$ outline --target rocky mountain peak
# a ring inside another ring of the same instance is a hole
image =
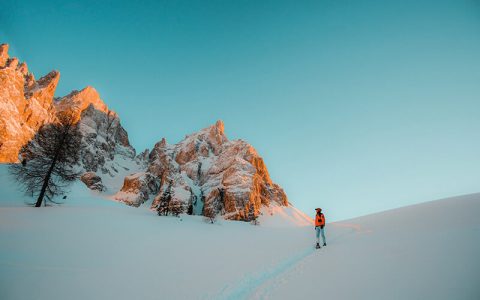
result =
[[[0,68],[5,66],[6,63],[9,57],[8,54],[9,45],[7,44],[0,44]]]
[[[218,121],[214,124],[216,125],[211,126],[211,129],[214,130],[216,134],[220,135],[224,135],[224,122],[221,120],[217,120]]]
[[[167,142],[165,138],[162,138],[160,142],[156,144],[158,144],[158,147],[163,148],[165,148],[167,144]]]
[[[155,209],[162,203],[162,196],[167,192],[171,194],[174,203],[182,203],[187,211],[202,215],[207,210],[223,216],[228,219],[243,220],[249,220],[259,215],[262,206],[269,206],[272,201],[275,205],[288,206],[288,200],[283,190],[277,185],[272,182],[263,160],[252,146],[246,142],[241,140],[229,141],[224,132],[224,125],[221,120],[212,125],[193,134],[187,135],[185,139],[174,145],[168,145],[164,139],[156,144],[150,154],[146,170],[136,175],[134,173],[125,179],[124,185],[115,198],[130,205],[138,206],[151,195],[155,196],[150,208]]]
[[[81,112],[88,108],[91,104],[97,110],[104,113],[113,115],[112,117],[116,116],[115,112],[109,110],[107,106],[100,97],[100,96],[96,89],[90,86],[88,86],[83,89],[79,91],[77,90],[72,91],[71,93],[61,98],[55,102],[56,107],[59,112],[68,111],[73,112],[76,120],[79,120],[81,116]]]
[[[25,99],[35,98],[41,103],[43,107],[53,105],[52,100],[54,96],[57,85],[60,78],[60,72],[54,70],[42,77],[37,81],[29,88],[25,92]],[[22,74],[21,70],[17,70]]]

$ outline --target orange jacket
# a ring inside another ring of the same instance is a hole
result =
[[[325,224],[325,218],[322,212],[320,215],[316,214],[315,221],[315,227],[320,226],[326,225]]]

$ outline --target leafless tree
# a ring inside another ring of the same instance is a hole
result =
[[[21,164],[12,164],[9,169],[11,174],[19,183],[27,194],[34,196],[39,195],[34,207],[40,207],[45,197],[51,201],[56,196],[65,194],[66,189],[71,182],[78,178],[79,172],[75,169],[78,163],[82,136],[77,124],[75,124],[72,116],[65,114],[58,116],[58,122],[42,126],[32,140],[22,147],[20,151]]]
[[[182,213],[184,212],[184,205],[182,201],[176,198],[175,198],[171,200],[169,204],[169,210],[173,216],[177,217]]]

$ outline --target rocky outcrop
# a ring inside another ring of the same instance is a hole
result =
[[[129,176],[125,177],[123,186],[120,192],[113,197],[117,200],[124,202],[129,205],[138,207],[144,202],[149,199],[149,195],[157,193],[159,189],[159,179],[150,173],[140,172]]]
[[[150,153],[146,173],[158,179],[159,185],[159,191],[155,196],[150,208],[154,209],[160,205],[166,194],[171,195],[171,203],[180,201],[183,205],[185,211],[190,211],[194,214],[203,215],[206,209],[222,215],[227,219],[242,220],[249,220],[259,215],[261,206],[269,206],[273,201],[276,205],[287,206],[288,200],[283,190],[277,185],[272,182],[267,169],[262,159],[251,145],[241,140],[229,141],[224,132],[224,123],[219,121],[214,125],[204,129],[197,133],[188,136],[178,144],[170,145],[164,139],[156,144]],[[130,184],[125,184],[116,198],[122,200],[122,193],[130,190]],[[141,198],[146,198],[144,193]]]
[[[100,177],[93,172],[85,172],[80,178],[80,179],[89,189],[98,191],[100,192],[105,191],[105,186],[103,185],[101,177]]]
[[[57,121],[57,114],[67,113],[73,116],[75,121],[79,123],[83,136],[81,152],[81,167],[87,172],[95,172],[99,177],[106,176],[113,177],[118,176],[122,177],[133,169],[137,169],[138,162],[134,160],[135,150],[130,145],[127,133],[121,125],[117,114],[108,108],[94,88],[89,86],[79,91],[74,91],[63,97],[54,100],[55,91],[61,74],[57,71],[53,71],[38,80],[29,72],[26,64],[8,56],[8,45],[2,44],[0,48],[0,162],[18,162],[18,152],[34,135],[42,125]]]

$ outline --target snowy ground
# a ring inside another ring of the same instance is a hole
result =
[[[327,225],[328,246],[319,250],[313,250],[314,232],[312,226],[287,226],[293,217],[299,225],[303,224],[301,213],[291,210],[284,214],[274,208],[272,217],[266,212],[260,227],[240,222],[220,222],[216,224],[205,224],[200,217],[158,217],[144,207],[134,208],[95,196],[81,185],[75,185],[67,203],[61,206],[36,209],[24,206],[23,201],[6,175],[5,166],[0,167],[0,299],[217,299],[292,299],[311,298],[336,299],[480,299],[480,194],[471,195],[426,203]]]

